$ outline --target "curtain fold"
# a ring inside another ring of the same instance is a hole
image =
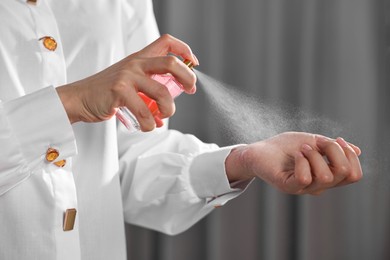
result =
[[[389,85],[390,5],[388,0],[257,0],[226,1],[218,0],[155,0],[154,5],[161,33],[169,33],[187,42],[200,60],[199,70],[212,77],[226,83],[226,88],[254,97],[260,103],[283,108],[286,113],[274,120],[296,120],[295,124],[282,124],[274,132],[297,130],[321,133],[336,137],[340,135],[361,146],[363,152],[361,159],[365,176],[359,183],[345,187],[333,189],[320,196],[292,196],[284,194],[258,180],[240,197],[221,208],[216,210],[185,233],[171,237],[133,226],[127,225],[129,259],[173,260],[178,259],[195,260],[253,260],[330,260],[390,259],[390,172],[390,96]],[[239,141],[226,133],[218,119],[219,113],[207,97],[209,92],[203,89],[211,86],[203,82],[194,96],[181,95],[176,101],[177,111],[171,120],[171,128],[194,134],[204,141],[227,145]],[[255,135],[245,140],[249,142],[255,141]],[[259,125],[257,129],[265,129],[265,125]]]

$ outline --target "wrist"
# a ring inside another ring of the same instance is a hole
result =
[[[228,179],[230,183],[238,181],[242,181],[251,179],[255,177],[251,170],[248,166],[248,160],[246,155],[247,151],[247,146],[240,146],[233,149],[232,150],[228,156],[225,161],[225,165],[226,173]]]
[[[71,124],[75,123],[79,121],[80,121],[78,116],[77,115],[76,110],[77,112],[74,91],[71,85],[64,85],[56,88],[57,93],[62,103],[67,114],[69,120]]]

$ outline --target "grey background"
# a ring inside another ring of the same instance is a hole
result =
[[[360,146],[363,151],[361,159],[365,176],[359,183],[346,187],[333,189],[320,196],[290,196],[279,192],[259,180],[255,181],[241,197],[216,210],[189,230],[179,235],[172,237],[130,225],[127,226],[129,259],[151,259],[222,260],[245,259],[285,260],[290,259],[309,260],[390,259],[390,190],[389,159],[390,131],[389,77],[390,73],[388,49],[389,43],[389,1],[375,0],[195,0],[155,0],[155,9],[161,33],[169,33],[187,42],[200,60],[200,70],[212,77],[227,83],[227,87],[258,98],[259,102],[286,106],[337,122],[338,129],[334,129],[325,122],[314,125],[298,124],[279,131],[299,130],[342,136]],[[227,145],[239,141],[225,134],[225,128],[215,121],[216,112],[200,87],[196,96],[183,95],[176,100],[177,112],[171,120],[171,127],[197,136],[204,141]],[[254,131],[264,128],[264,124]]]

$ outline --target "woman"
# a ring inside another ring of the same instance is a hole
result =
[[[285,192],[293,194],[319,194],[326,189],[358,181],[362,175],[358,157],[360,149],[340,138],[333,139],[306,133],[285,133],[254,144],[219,148],[214,144],[205,144],[193,136],[166,129],[163,120],[174,114],[174,103],[164,86],[149,78],[154,74],[170,73],[179,80],[188,94],[194,94],[196,78],[192,71],[176,58],[166,55],[169,51],[197,65],[198,61],[186,44],[169,35],[159,36],[150,0],[126,0],[104,1],[2,0],[0,6],[0,122],[0,259],[126,259],[124,221],[171,234],[184,231],[216,207],[224,204],[241,193],[254,177],[258,177]],[[137,118],[143,131],[131,134],[113,117],[118,108],[126,106]],[[152,115],[136,93],[140,91],[156,100],[161,113],[157,117]]]

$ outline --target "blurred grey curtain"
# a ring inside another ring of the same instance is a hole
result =
[[[338,122],[341,130],[331,133],[325,124],[314,129],[303,125],[299,130],[320,132],[329,135],[338,134],[359,145],[363,151],[361,158],[365,177],[361,182],[347,187],[337,188],[318,196],[292,196],[283,194],[258,180],[239,198],[216,210],[189,230],[177,236],[171,237],[134,226],[127,226],[129,259],[178,260],[234,260],[238,259],[253,260],[356,260],[365,259],[390,260],[390,101],[389,78],[390,73],[388,48],[390,44],[389,21],[389,1],[377,0],[212,0],[155,0],[155,9],[161,32],[171,34],[187,42],[200,60],[199,70],[223,82],[243,93],[253,96],[264,102],[280,102],[304,111]],[[227,145],[235,141],[227,138],[219,124],[214,123],[215,109],[205,98],[205,94],[200,87],[196,96],[183,95],[177,99],[177,112],[171,120],[171,127],[197,136],[204,141]],[[298,129],[281,129],[286,131]]]

